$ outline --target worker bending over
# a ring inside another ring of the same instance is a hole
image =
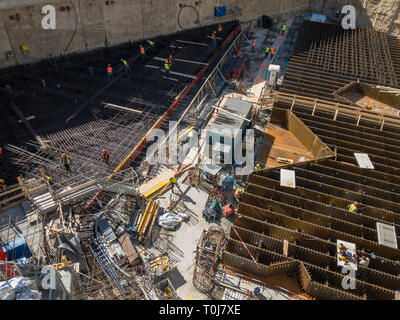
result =
[[[154,47],[155,45],[155,43],[150,40],[147,40],[147,42],[148,42],[150,46]]]
[[[109,154],[104,148],[102,151],[102,158],[104,162],[108,165],[109,165]]]
[[[121,58],[121,60],[125,69],[125,73],[126,71],[127,73],[131,71],[130,67],[128,63],[125,59]]]
[[[0,189],[3,193],[4,192],[7,190],[7,186],[6,185],[4,179],[0,179]]]
[[[108,64],[107,69],[107,77],[108,81],[112,80],[113,78],[113,70],[110,64]]]
[[[358,204],[359,206],[358,202],[354,202],[354,203],[348,205],[347,208],[349,212],[354,212],[356,213],[358,208]]]
[[[61,162],[67,172],[71,172],[70,167],[70,160],[69,156],[65,153],[62,154]]]

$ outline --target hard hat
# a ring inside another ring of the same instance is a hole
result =
[[[345,259],[346,261],[346,257],[345,256],[341,256],[340,259],[344,261]]]
[[[174,177],[177,177],[178,175],[178,173],[176,173],[175,172]]]
[[[104,149],[103,148],[102,153],[106,153],[106,150]]]
[[[63,158],[67,156],[66,152],[65,154],[64,152],[62,155]]]
[[[341,245],[339,245],[338,248],[341,249],[344,247]]]
[[[0,179],[0,183],[4,183],[4,179]]]
[[[358,202],[354,202],[354,205],[357,206],[360,204]]]
[[[107,65],[110,66],[110,64]]]

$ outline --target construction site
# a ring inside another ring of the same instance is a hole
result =
[[[399,300],[400,292],[400,156],[400,2],[395,0],[376,1],[260,0],[238,1],[180,1],[24,0],[17,4],[8,0],[1,4],[0,86],[0,300]],[[43,29],[43,18],[54,13],[55,28]],[[344,26],[354,18],[355,28]]]

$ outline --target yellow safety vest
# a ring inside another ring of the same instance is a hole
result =
[[[357,211],[357,207],[353,204],[351,204],[349,208],[349,212],[356,212]]]
[[[169,70],[170,68],[168,63],[167,63],[164,65],[166,70]]]
[[[70,160],[68,156],[64,158],[62,158],[62,164],[65,165],[65,164],[69,165],[70,164]]]
[[[178,177],[174,177],[170,179],[171,183],[176,184],[178,179],[176,178]]]

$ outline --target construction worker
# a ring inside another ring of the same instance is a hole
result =
[[[287,25],[285,23],[282,27],[281,32],[282,35],[285,34],[285,33],[287,29]]]
[[[102,151],[102,159],[104,160],[107,165],[109,165],[109,154],[104,148]]]
[[[50,185],[53,185],[53,181],[51,177],[47,175],[45,175],[46,180],[47,180]]]
[[[169,55],[168,62],[171,66],[173,62],[173,58],[172,55]]]
[[[272,56],[273,56],[275,52],[275,48],[273,46],[270,51]]]
[[[212,46],[216,46],[216,31],[213,31],[212,36],[211,34],[212,42]]]
[[[252,52],[254,52],[254,49],[256,45],[256,39],[254,39],[252,43]]]
[[[254,171],[260,171],[261,169],[261,168],[260,164],[257,164],[254,169]]]
[[[107,69],[107,77],[108,81],[112,80],[113,76],[113,70],[110,64],[108,64]]]
[[[180,190],[177,184],[178,180],[178,173],[175,173],[173,177],[170,180],[172,187],[172,191],[174,191],[174,188],[177,187],[179,191],[180,191]]]
[[[236,190],[234,194],[234,199],[239,202],[240,202],[242,193],[243,191],[243,190],[239,188],[237,189]]]
[[[167,60],[165,60],[164,66],[164,70],[165,68],[167,75],[169,72],[170,68],[169,61]]]
[[[358,204],[359,206],[358,202],[354,202],[354,203],[348,205],[347,208],[349,212],[354,212],[356,213],[358,208]]]
[[[265,56],[267,57],[268,56],[270,51],[270,47],[268,45],[265,50]]]
[[[0,179],[0,191],[1,189],[4,193],[7,189],[7,187],[5,183],[4,179]]]
[[[139,49],[140,47],[140,52],[142,60],[146,59],[145,58],[145,50],[143,46],[141,44],[140,46]]]
[[[66,153],[63,153],[62,156],[61,162],[67,172],[71,172],[70,167],[70,159]]]
[[[127,73],[131,71],[130,67],[128,63],[125,59],[121,58],[121,60],[123,64],[123,65],[125,68],[125,72],[127,72]]]
[[[338,19],[339,18],[341,11],[339,7],[336,11],[336,15]]]
[[[148,42],[150,46],[154,47],[155,45],[155,43],[150,40],[147,40],[147,42]]]
[[[220,23],[218,26],[218,30],[217,28],[218,32],[218,36],[221,36],[222,30],[222,26]]]

